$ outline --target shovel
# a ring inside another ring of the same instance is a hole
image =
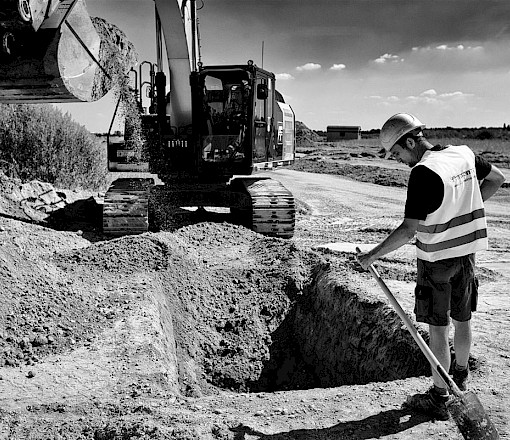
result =
[[[409,317],[404,311],[387,286],[373,265],[369,265],[369,270],[380,286],[424,354],[432,367],[438,374],[441,378],[454,397],[453,401],[448,405],[448,409],[459,430],[463,436],[465,440],[497,440],[500,438],[498,432],[486,413],[476,394],[470,391],[462,392],[458,387],[439,362],[419,333]],[[360,249],[356,247],[356,251],[359,253]]]

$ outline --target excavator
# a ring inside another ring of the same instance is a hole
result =
[[[119,98],[107,138],[108,170],[120,175],[106,191],[103,208],[103,231],[114,236],[143,233],[152,230],[171,230],[179,226],[184,207],[196,207],[199,211],[211,207],[229,208],[234,223],[242,224],[264,235],[286,238],[294,236],[295,204],[293,195],[277,180],[256,175],[255,171],[291,164],[295,157],[295,114],[275,87],[275,75],[249,60],[244,64],[204,66],[201,62],[196,0],[155,0],[156,62],[129,60],[129,89],[135,101],[136,110],[125,116],[123,137],[114,141],[110,134],[120,103]],[[88,13],[83,0],[0,0],[0,26],[2,47],[0,58],[0,103],[87,102],[101,99],[116,82],[102,62],[106,57],[103,41],[108,35]],[[129,48],[130,43],[118,31],[114,43],[121,49]],[[162,183],[156,185],[153,175]]]

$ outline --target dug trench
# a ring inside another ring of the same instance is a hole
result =
[[[32,230],[32,235],[10,239],[12,246],[2,248],[2,292],[9,292],[1,310],[2,318],[0,362],[4,371],[17,367],[34,375],[49,356],[64,355],[80,348],[99,352],[109,328],[130,328],[127,338],[115,338],[116,350],[123,350],[132,366],[144,354],[158,364],[161,386],[182,395],[196,397],[213,393],[220,389],[241,392],[269,392],[389,381],[428,373],[428,365],[394,311],[380,298],[367,292],[368,274],[361,272],[354,255],[303,250],[290,241],[263,237],[244,228],[228,224],[202,223],[182,228],[176,233],[153,233],[87,244],[78,237],[67,248],[60,244],[54,253],[53,240],[63,243],[71,233],[50,231],[35,225],[24,225]],[[15,233],[15,221],[4,219],[3,236]],[[142,338],[137,334],[142,330],[147,334]]]
[[[249,231],[229,225],[202,224],[182,230],[176,235],[181,244],[171,236],[158,235],[159,244],[164,251],[160,261],[168,261],[167,254],[173,263],[159,271],[157,284],[161,286],[161,293],[153,298],[159,302],[158,309],[170,311],[162,317],[162,330],[178,366],[173,381],[185,395],[197,396],[213,392],[215,388],[240,392],[270,392],[282,390],[304,389],[386,381],[426,374],[429,368],[395,313],[379,298],[369,295],[364,287],[365,281],[353,256],[345,255],[326,258],[318,253],[301,250],[288,241],[261,237]],[[233,245],[233,235],[238,237]]]

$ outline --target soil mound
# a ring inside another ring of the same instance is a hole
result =
[[[404,368],[394,365],[377,365],[369,360],[375,355],[379,335],[368,327],[361,327],[354,331],[355,321],[364,318],[364,309],[377,310],[381,304],[367,304],[357,291],[360,286],[349,274],[353,268],[349,258],[342,260],[339,266],[345,289],[338,293],[335,286],[317,291],[316,284],[330,284],[326,258],[317,252],[299,248],[291,241],[265,237],[239,226],[223,223],[204,222],[181,228],[176,232],[151,233],[92,243],[85,240],[81,232],[54,231],[35,224],[24,225],[14,220],[41,221],[46,225],[69,208],[65,194],[57,192],[51,185],[38,182],[22,183],[2,176],[3,244],[0,250],[0,288],[6,293],[0,311],[0,366],[34,365],[45,357],[92,345],[105,329],[140,307],[140,301],[147,300],[157,308],[161,322],[160,332],[167,340],[161,356],[175,374],[169,380],[185,395],[199,395],[221,389],[237,391],[260,391],[364,382],[382,377],[387,366],[392,368],[398,378],[421,370],[421,365],[411,362]],[[330,345],[336,339],[343,349],[330,351],[331,357],[318,362],[320,344]],[[350,343],[357,345],[357,355],[350,359],[341,354]],[[337,311],[324,314],[319,308],[324,301]],[[338,312],[345,323],[331,326]],[[392,321],[389,332],[394,333],[398,328]],[[397,361],[405,356],[395,355]]]
[[[0,365],[12,366],[37,364],[45,355],[60,353],[92,343],[106,327],[132,311],[139,299],[148,298],[171,310],[172,331],[175,335],[180,380],[184,394],[199,394],[214,387],[244,390],[259,378],[267,353],[271,333],[285,317],[315,263],[321,259],[317,255],[299,250],[292,243],[263,237],[246,229],[227,224],[205,223],[183,228],[176,234],[162,233],[128,237],[89,245],[76,234],[52,231],[37,225],[29,225],[30,238],[21,241],[11,236],[19,222],[4,218],[1,235],[5,238],[0,251],[0,287],[5,294],[0,313]],[[136,282],[121,295],[118,284],[128,284],[137,275],[145,277],[147,286],[157,286],[154,290],[139,285],[141,295],[133,294]],[[66,240],[68,248],[55,244]]]

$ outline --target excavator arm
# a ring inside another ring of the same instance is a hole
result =
[[[192,96],[190,82],[190,74],[198,70],[199,46],[195,0],[155,0],[157,63],[157,75],[164,78],[159,82],[169,87],[169,92],[160,89],[155,92],[158,96],[166,95],[166,108],[158,110],[158,114],[164,113],[170,117],[172,125],[178,133],[182,128],[190,126],[192,122]]]
[[[167,113],[171,115],[173,125],[180,127],[191,124],[191,96],[189,79],[191,71],[196,69],[196,62],[193,58],[197,52],[198,45],[196,34],[194,15],[194,1],[179,0],[175,1],[161,0],[155,0],[156,14],[157,49],[158,57],[157,63],[159,72],[164,72],[163,51],[163,42],[166,48],[170,94],[167,100],[169,105]]]

